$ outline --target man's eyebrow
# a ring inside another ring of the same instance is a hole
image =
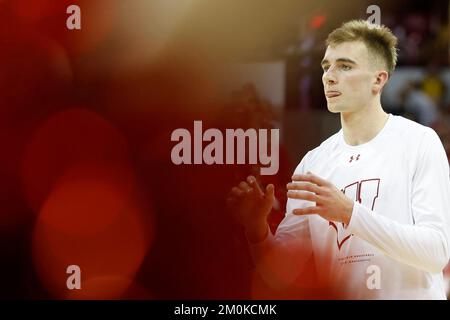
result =
[[[337,61],[335,62],[344,62],[354,64],[356,65],[357,63],[354,61],[348,58],[339,58],[335,60]],[[322,66],[329,63],[330,62],[326,59],[325,59],[323,60],[322,60],[321,64]]]

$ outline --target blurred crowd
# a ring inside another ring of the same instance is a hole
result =
[[[432,127],[437,132],[441,139],[450,161],[450,105],[448,102],[448,94],[447,85],[442,77],[439,69],[435,67],[430,67],[420,79],[415,79],[406,81],[399,92],[399,100],[400,104],[396,106],[388,106],[387,110],[393,113],[402,115],[426,126]]]

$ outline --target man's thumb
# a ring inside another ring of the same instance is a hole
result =
[[[265,199],[267,204],[271,204],[274,200],[274,185],[272,184],[270,184],[266,186]]]

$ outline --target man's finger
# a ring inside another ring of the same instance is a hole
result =
[[[239,185],[239,188],[243,191],[247,193],[249,193],[253,190],[252,189],[245,181],[241,181]]]
[[[321,194],[322,190],[320,187],[315,184],[308,182],[295,182],[293,183],[288,183],[287,185],[287,189],[290,190],[296,190],[313,192],[317,194]]]
[[[308,207],[299,209],[295,209],[291,212],[295,215],[302,215],[313,214],[317,214],[320,212],[320,208],[316,206],[310,206],[312,207]]]
[[[259,195],[262,196],[264,195],[264,193],[258,183],[255,177],[253,176],[248,176],[247,179],[248,184],[255,190],[256,190]]]
[[[297,199],[309,201],[314,202],[319,202],[320,199],[319,196],[313,193],[307,192],[288,191],[287,196],[292,199]]]
[[[326,180],[319,177],[309,172],[306,174],[294,175],[292,178],[293,181],[300,181],[313,183],[319,186],[329,186],[330,183]]]
[[[235,196],[240,197],[245,194],[245,192],[239,188],[237,187],[233,187],[231,190],[231,194]]]
[[[274,194],[274,185],[272,184],[270,184],[266,186],[265,199],[266,204],[270,204],[273,203],[275,197]]]

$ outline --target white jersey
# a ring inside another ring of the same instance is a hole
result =
[[[304,246],[309,245],[322,279],[327,279],[336,282],[343,297],[355,299],[446,299],[442,271],[449,259],[450,209],[450,185],[448,161],[440,139],[432,129],[398,116],[389,115],[388,121],[376,137],[366,143],[356,146],[350,146],[345,142],[342,129],[306,155],[296,169],[295,174],[310,172],[331,182],[355,202],[349,226],[328,221],[317,215],[297,216],[292,214],[293,209],[315,205],[307,201],[288,199],[287,212],[275,235],[271,235],[261,243],[251,246],[254,258],[267,245],[294,239]]]

